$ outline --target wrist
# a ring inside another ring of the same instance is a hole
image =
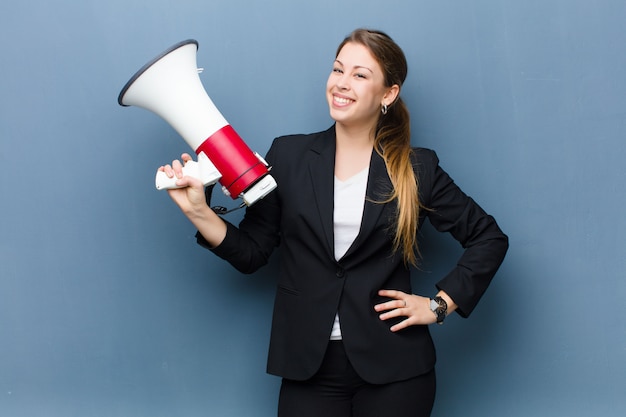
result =
[[[193,223],[206,221],[212,218],[213,215],[216,215],[214,211],[205,203],[199,203],[190,206],[184,213],[189,219]]]

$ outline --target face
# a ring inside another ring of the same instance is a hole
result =
[[[371,53],[364,45],[357,43],[347,43],[340,51],[333,65],[333,69],[328,79],[326,93],[331,117],[339,124],[350,126],[374,127],[381,113],[381,106],[385,104],[390,105],[395,99],[399,90],[399,86],[385,87],[383,70]]]

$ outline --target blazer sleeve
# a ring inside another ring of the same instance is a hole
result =
[[[457,312],[463,317],[468,317],[476,306],[503,261],[508,248],[508,238],[501,230],[493,217],[485,212],[473,199],[465,194],[439,165],[439,160],[434,151],[418,148],[414,150],[417,157],[417,165],[420,194],[423,206],[423,211],[437,231],[450,233],[460,243],[464,250],[455,267],[436,284],[437,288],[446,292],[458,306]]]
[[[227,261],[240,272],[247,274],[253,273],[268,262],[270,256],[275,248],[280,242],[280,207],[278,190],[275,190],[251,206],[246,208],[246,212],[238,227],[225,220],[227,228],[226,236],[220,245],[212,248],[200,233],[195,233],[198,244],[211,251],[219,257]],[[275,162],[274,143],[267,154],[265,159],[272,166]]]

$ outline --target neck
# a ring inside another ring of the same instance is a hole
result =
[[[335,130],[336,132],[336,145],[338,150],[343,149],[353,151],[363,150],[363,151],[372,149],[374,142],[374,129],[368,126],[363,126],[351,127],[339,124],[336,124]]]
[[[335,166],[335,176],[341,180],[345,180],[350,177],[359,172],[369,165],[374,142],[373,133],[369,130],[364,130],[346,129],[342,127],[336,126],[336,143]]]

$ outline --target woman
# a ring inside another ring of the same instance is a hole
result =
[[[245,273],[252,273],[265,264],[276,245],[282,244],[282,262],[275,302],[267,371],[282,378],[278,415],[282,417],[332,416],[430,416],[435,394],[435,352],[427,325],[443,322],[445,316],[455,311],[465,318],[471,313],[499,267],[508,248],[508,240],[491,217],[457,187],[439,165],[434,151],[410,146],[409,114],[399,94],[408,70],[404,54],[391,38],[380,31],[357,29],[340,44],[325,90],[334,125],[324,132],[276,138],[266,157],[279,188],[248,209],[238,228],[222,219],[209,208],[200,181],[183,176],[179,160],[160,168],[183,188],[168,191],[170,195],[198,230],[198,242]],[[434,298],[412,294],[409,270],[418,260],[417,234],[426,217],[438,231],[450,233],[466,249],[450,273],[438,282]],[[184,153],[183,164],[192,158]]]

